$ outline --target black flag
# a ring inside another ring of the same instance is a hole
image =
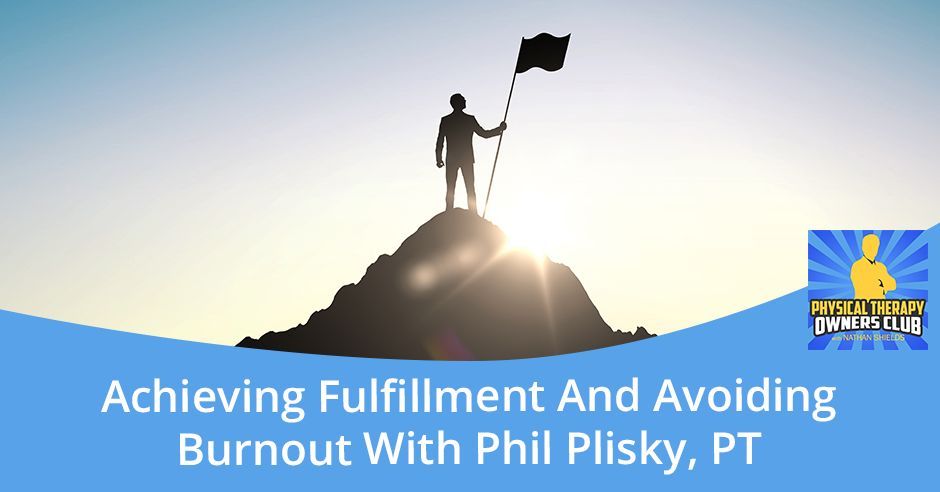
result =
[[[561,37],[556,37],[546,33],[541,33],[532,38],[522,38],[520,48],[503,119],[505,121],[508,111],[517,74],[525,72],[532,68],[539,68],[551,72],[557,71],[563,67],[571,34]],[[484,207],[483,218],[485,218],[491,192],[501,145],[504,133],[500,133],[486,197],[486,201]]]
[[[515,73],[522,73],[532,68],[540,68],[547,71],[556,71],[562,68],[570,38],[570,34],[559,38],[546,33],[542,33],[532,38],[522,40],[516,66]]]

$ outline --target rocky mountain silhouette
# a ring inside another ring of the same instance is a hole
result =
[[[523,250],[506,248],[506,235],[495,225],[461,208],[436,215],[405,240],[393,255],[380,255],[358,283],[340,287],[330,307],[313,313],[306,323],[282,332],[269,332],[257,339],[246,337],[237,346],[253,348],[319,354],[405,359],[483,360],[523,358],[568,353],[620,344],[653,336],[640,326],[634,334],[615,331],[605,323],[577,277],[565,266]]]

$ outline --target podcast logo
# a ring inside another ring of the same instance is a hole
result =
[[[808,237],[809,327],[812,337],[808,345],[809,350],[927,350],[928,344],[924,338],[927,316],[928,245],[923,231],[899,231],[811,230]]]

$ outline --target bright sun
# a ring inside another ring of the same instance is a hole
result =
[[[501,212],[494,217],[494,222],[506,233],[508,240],[507,247],[525,250],[536,256],[542,257],[553,253],[557,254],[560,241],[563,236],[559,228],[558,217],[549,211],[538,207],[526,207],[499,211]]]

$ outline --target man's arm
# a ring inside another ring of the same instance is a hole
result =
[[[489,138],[500,135],[507,127],[507,126],[504,120],[499,126],[495,128],[490,130],[486,130],[482,128],[475,118],[473,119],[474,125],[474,132],[478,135],[484,138]]]
[[[855,290],[860,290],[859,287],[862,281],[861,274],[859,270],[859,260],[852,264],[850,271],[850,279],[852,283]]]
[[[887,292],[895,290],[897,286],[896,281],[888,272],[886,268],[883,263],[880,263],[882,272],[880,276],[884,290]]]
[[[436,163],[439,168],[443,166],[443,156],[444,138],[444,134],[443,129],[444,123],[443,118],[439,126],[439,131],[436,142],[436,146],[435,150],[436,154]]]

